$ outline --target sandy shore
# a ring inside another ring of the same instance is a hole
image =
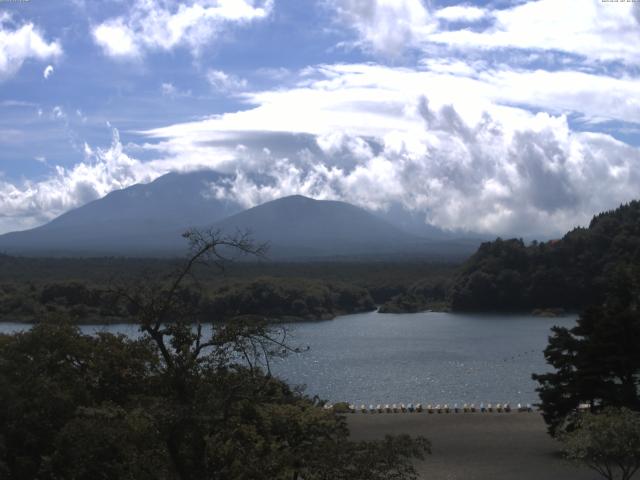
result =
[[[352,414],[347,416],[354,440],[376,439],[388,434],[424,435],[432,442],[432,453],[425,462],[420,462],[417,466],[422,478],[432,480],[594,480],[601,478],[587,468],[578,468],[566,462],[559,456],[557,444],[547,435],[545,425],[539,413],[445,414],[407,413],[403,414]]]

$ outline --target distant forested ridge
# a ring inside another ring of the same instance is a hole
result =
[[[258,315],[277,320],[297,319],[306,320],[331,319],[338,315],[375,310],[374,301],[366,289],[348,284],[299,279],[281,279],[264,277],[247,283],[241,282],[219,288],[206,303],[206,309],[214,316],[227,319],[247,315]]]
[[[203,318],[229,321],[237,317],[249,315],[262,317],[271,320],[314,320],[331,319],[338,315],[372,311],[376,307],[370,293],[364,288],[344,283],[309,279],[261,277],[250,281],[240,280],[220,285],[206,285],[196,289],[194,285],[184,291]],[[48,318],[57,317],[70,319],[77,323],[115,323],[130,321],[136,313],[132,306],[121,299],[117,300],[109,286],[90,284],[77,281],[63,282],[48,282],[44,284],[0,284],[0,320],[38,322]]]
[[[535,242],[527,246],[521,239],[498,240],[491,242],[483,243],[478,250],[460,269],[453,282],[449,293],[451,308],[455,311],[512,311],[553,308],[563,308],[569,310],[579,310],[589,305],[602,303],[611,279],[618,269],[640,265],[640,201],[633,201],[616,209],[596,215],[587,228],[577,228],[569,232],[561,239],[541,243]]]

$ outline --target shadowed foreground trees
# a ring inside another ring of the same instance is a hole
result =
[[[620,409],[609,408],[596,414],[590,413],[585,413],[581,415],[577,422],[574,430],[560,436],[565,456],[570,460],[587,466],[608,480],[630,480],[640,468],[640,414],[624,408]]]
[[[626,407],[633,410],[640,410],[640,397],[638,389],[638,381],[640,377],[640,288],[640,271],[629,268],[617,270],[613,278],[606,301],[603,305],[586,309],[579,319],[576,326],[570,329],[555,326],[544,353],[549,364],[554,368],[553,372],[532,376],[541,384],[538,388],[543,414],[552,436],[567,428],[571,429],[576,419],[579,404],[588,404],[592,413],[607,407]]]
[[[187,291],[198,283],[191,275],[194,266],[205,261],[224,262],[229,252],[260,254],[262,249],[252,244],[246,236],[226,237],[215,232],[187,234],[192,250],[184,266],[167,280],[119,287],[113,293],[126,299],[141,325],[142,337],[133,339],[107,334],[83,335],[73,326],[41,324],[24,333],[0,337],[0,458],[0,477],[13,480],[174,479],[405,479],[416,478],[411,459],[424,457],[430,446],[424,438],[388,437],[383,442],[350,442],[345,420],[269,374],[269,360],[297,350],[288,345],[285,330],[275,330],[255,317],[232,323],[198,324],[200,316]]]

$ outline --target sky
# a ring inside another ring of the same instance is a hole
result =
[[[233,199],[248,207],[290,194],[347,201],[379,212],[399,207],[441,228],[507,236],[551,238],[589,221],[592,215],[640,197],[640,3],[620,0],[501,0],[466,2],[426,0],[0,0],[0,233],[31,228],[113,191],[172,172],[210,168],[229,174],[221,184],[209,186],[217,196]]]

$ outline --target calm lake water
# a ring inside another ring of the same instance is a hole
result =
[[[575,317],[549,319],[530,316],[429,313],[395,315],[391,314],[366,313],[339,317],[331,321],[288,324],[291,344],[310,347],[308,351],[287,358],[273,365],[274,372],[294,384],[305,384],[307,393],[329,400],[369,404],[386,403],[471,403],[490,402],[533,403],[538,401],[531,375],[548,370],[542,353],[552,325],[573,326]],[[113,325],[109,326],[83,326],[82,330],[88,333],[99,331],[121,332],[135,337],[138,328],[134,325]],[[7,332],[29,328],[22,324],[0,323],[0,331]]]

